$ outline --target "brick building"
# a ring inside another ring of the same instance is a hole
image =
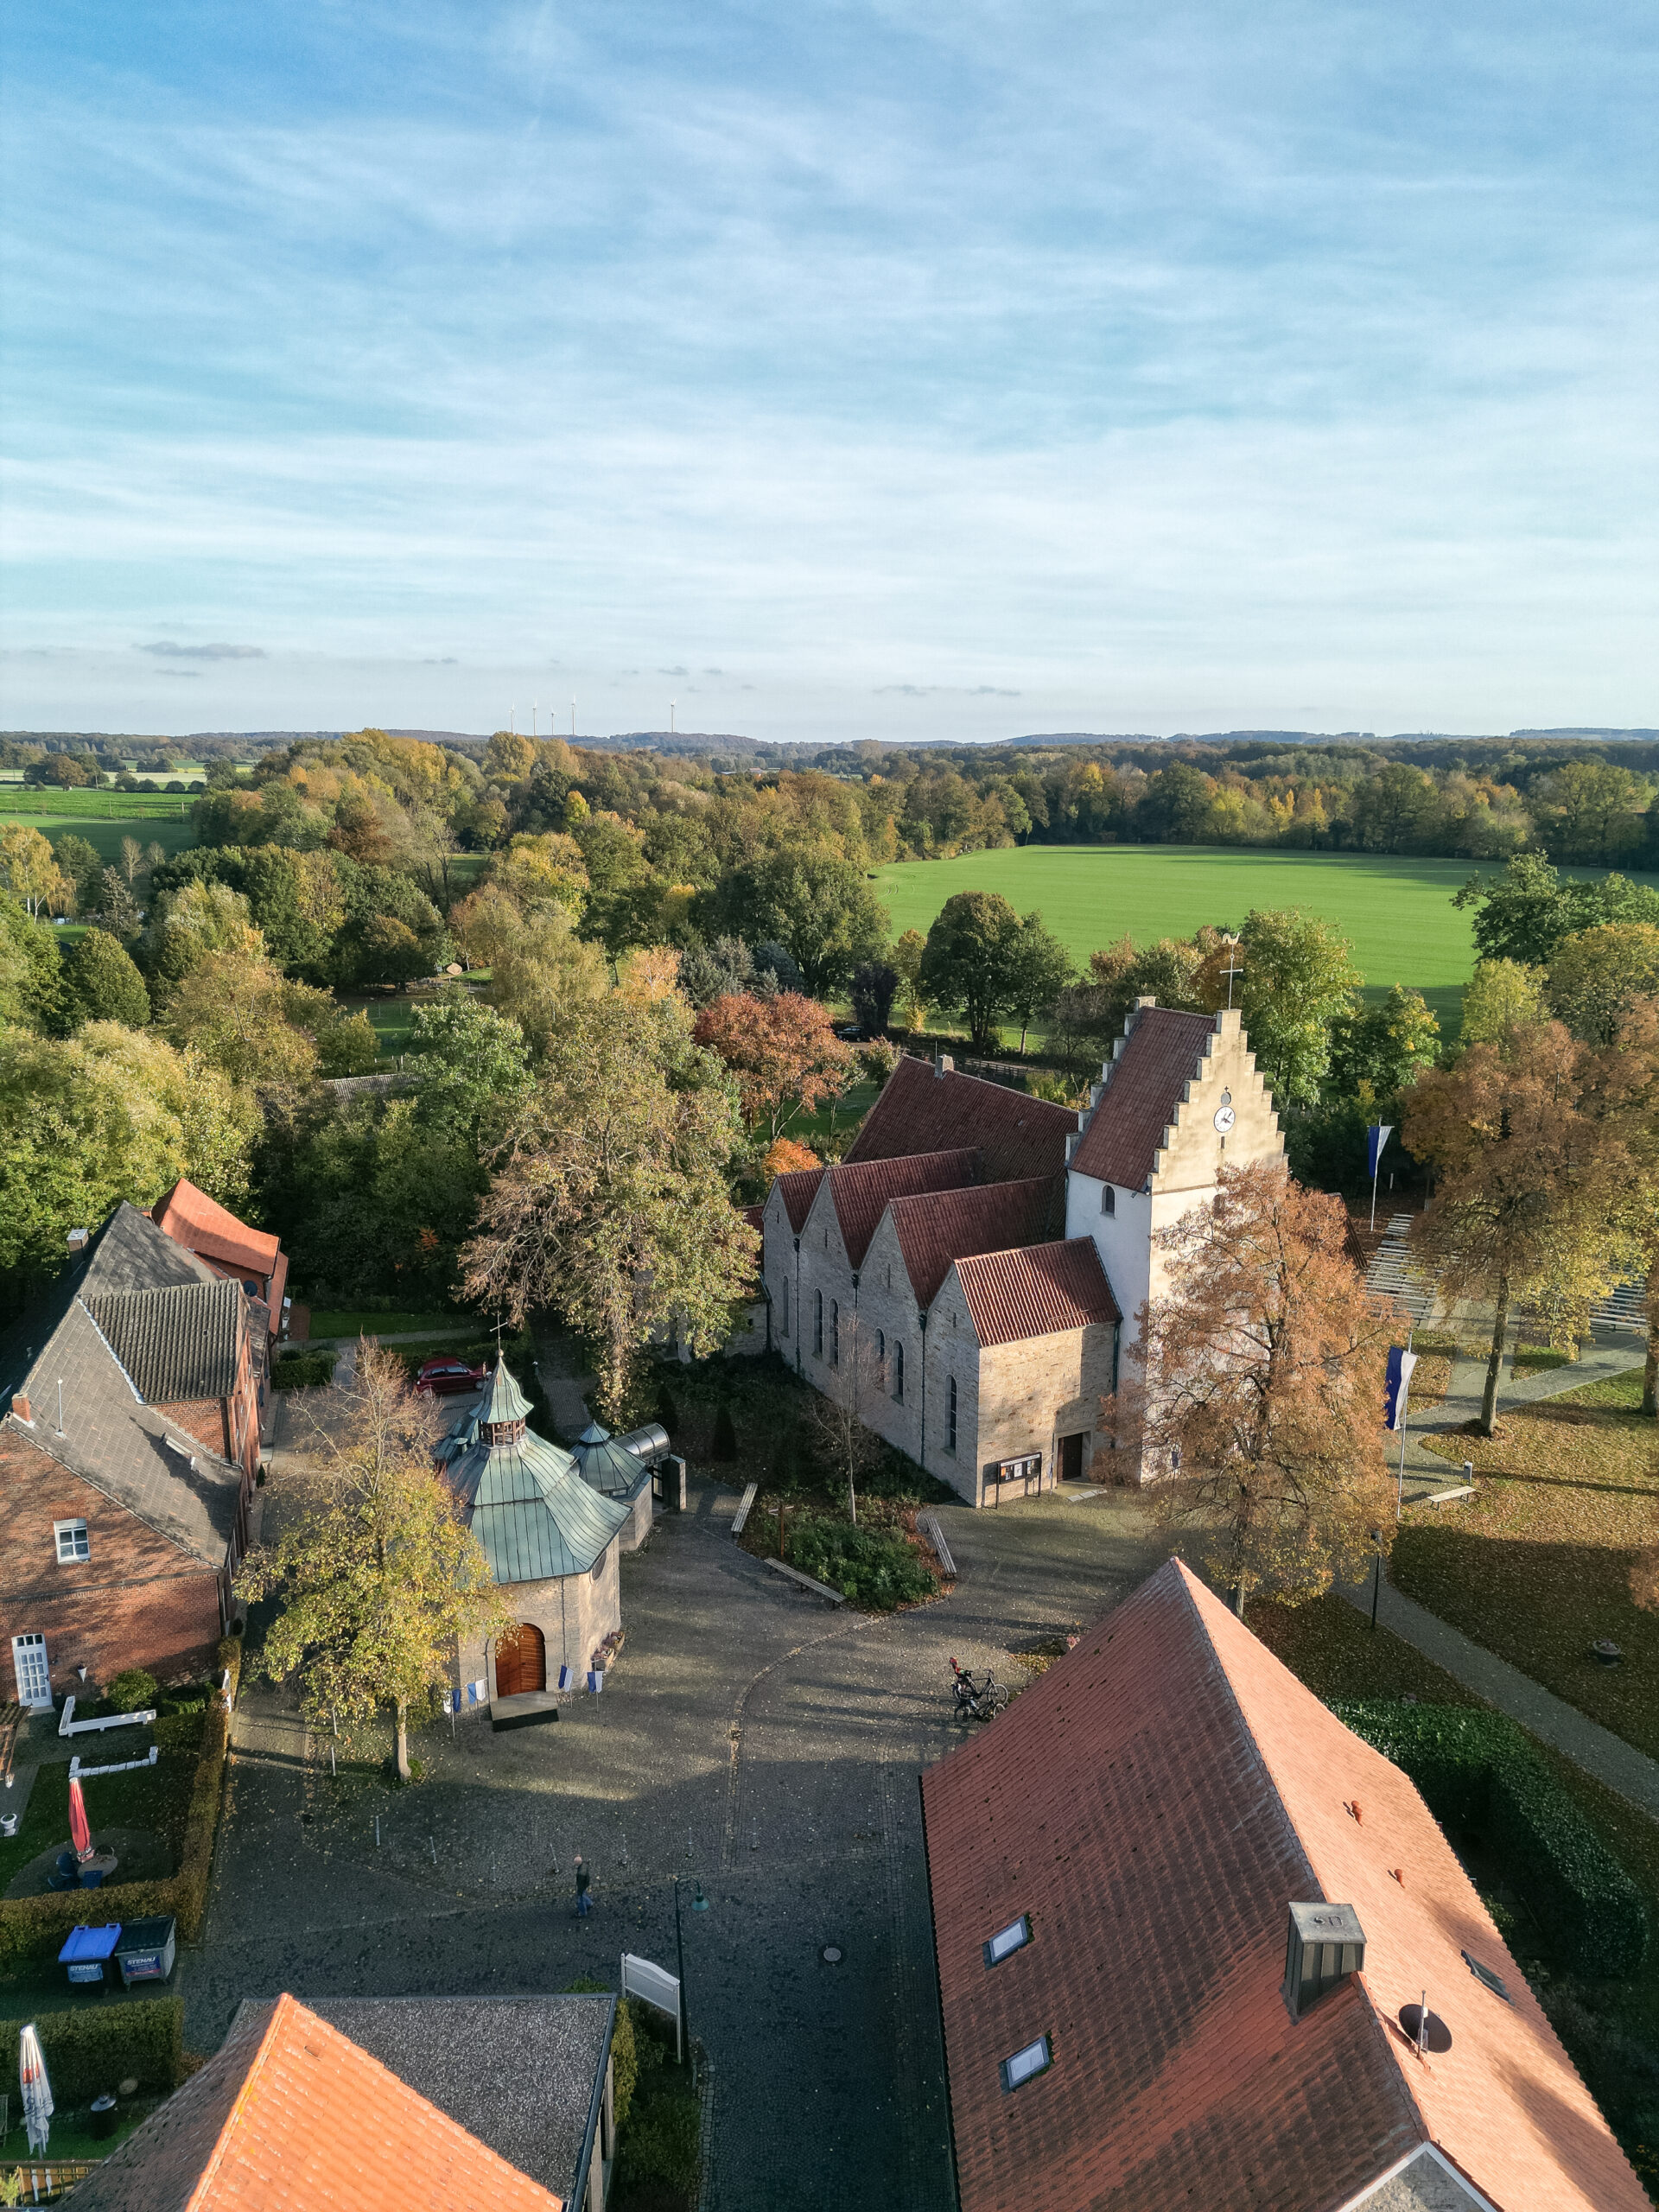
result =
[[[1160,1231],[1214,1194],[1221,1161],[1246,1164],[1282,1154],[1277,1119],[1236,1014],[1180,1014],[1141,1001],[1081,1113],[956,1072],[949,1058],[901,1061],[841,1164],[778,1177],[761,1215],[767,1340],[805,1377],[976,1506],[1085,1474],[1102,1445],[1099,1402],[1114,1389],[1142,1306],[1164,1287]]]
[[[256,1342],[263,1327],[265,1344],[282,1334],[289,1262],[276,1235],[251,1228],[187,1179],[181,1179],[150,1210],[151,1217],[169,1238],[197,1256],[214,1275],[239,1281],[250,1301]]]
[[[231,1580],[245,1548],[247,1508],[258,1459],[265,1328],[239,1281],[228,1280],[125,1203],[72,1260],[51,1291],[0,1339],[0,1505],[8,1535],[0,1559],[0,1638],[10,1639],[16,1695],[28,1707],[43,1707],[60,1694],[142,1665],[164,1681],[192,1674],[208,1662],[231,1612]]]
[[[1648,2199],[1478,1893],[1410,1780],[1324,1707],[1179,1561],[1170,1561],[1027,1690],[1007,1714],[922,1776],[922,1797],[957,2177],[961,2212],[1639,2212]]]

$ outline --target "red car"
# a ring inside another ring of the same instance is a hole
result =
[[[486,1379],[487,1370],[484,1366],[473,1367],[459,1357],[442,1356],[427,1360],[421,1367],[413,1387],[417,1393],[441,1395],[455,1395],[477,1390]]]

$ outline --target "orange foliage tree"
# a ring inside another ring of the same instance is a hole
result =
[[[768,1142],[774,1142],[799,1110],[810,1113],[846,1090],[855,1065],[852,1052],[836,1035],[824,1007],[798,993],[782,992],[765,1001],[741,993],[720,996],[698,1016],[694,1031],[695,1043],[715,1052],[738,1080],[742,1113],[749,1125],[763,1125]]]
[[[1588,1305],[1613,1287],[1635,1262],[1637,1246],[1628,1216],[1628,1155],[1610,1116],[1598,1109],[1596,1055],[1557,1021],[1511,1028],[1503,1044],[1474,1043],[1448,1068],[1426,1071],[1406,1096],[1402,1138],[1410,1153],[1438,1171],[1433,1198],[1414,1227],[1413,1240],[1439,1267],[1443,1294],[1491,1300],[1495,1317],[1478,1427],[1492,1434],[1499,1373],[1510,1313],[1523,1300],[1538,1309],[1556,1343],[1570,1344],[1587,1324]]]
[[[1116,1406],[1107,1402],[1121,1445],[1140,1449],[1144,1471],[1156,1477],[1154,1512],[1165,1525],[1198,1524],[1212,1536],[1210,1567],[1232,1591],[1237,1611],[1261,1588],[1298,1600],[1322,1593],[1337,1576],[1356,1580],[1372,1556],[1371,1531],[1389,1529],[1395,1511],[1382,1424],[1387,1351],[1396,1315],[1389,1303],[1370,1294],[1345,1250],[1346,1216],[1338,1198],[1304,1189],[1272,1164],[1223,1170],[1217,1198],[1160,1233],[1169,1258],[1167,1293],[1141,1309],[1141,1334]]]

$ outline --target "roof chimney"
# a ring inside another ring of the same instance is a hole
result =
[[[1283,1996],[1293,2019],[1300,2018],[1324,1996],[1363,1967],[1366,1937],[1351,1904],[1291,1903],[1288,1909],[1289,1918]]]
[[[953,1056],[941,1052],[936,1056],[934,1065],[936,1079],[942,1079],[944,1076],[955,1071]]]
[[[14,1393],[11,1402],[11,1411],[16,1417],[26,1424],[33,1426],[33,1417],[30,1402],[26,1394]]]
[[[90,1230],[84,1227],[75,1227],[68,1231],[67,1244],[70,1254],[75,1254],[84,1250],[90,1240]]]

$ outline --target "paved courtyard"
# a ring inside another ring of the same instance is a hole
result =
[[[941,2209],[950,2203],[949,2152],[917,1777],[958,1738],[949,1715],[948,1657],[1022,1681],[1007,1649],[1105,1611],[1163,1555],[1134,1506],[1120,1497],[1032,1500],[994,1514],[944,1511],[960,1577],[953,1597],[908,1613],[871,1619],[799,1592],[739,1548],[728,1534],[736,1497],[709,1483],[621,1569],[626,1645],[601,1696],[572,1699],[557,1724],[495,1735],[478,1719],[429,1732],[416,1745],[429,1778],[400,1793],[357,1770],[331,1782],[327,1740],[309,1737],[286,1697],[257,1688],[244,1699],[207,1929],[186,1974],[188,2041],[213,2050],[243,1995],[554,1991],[586,1974],[613,1980],[624,1947],[675,1967],[674,1876],[680,1876],[688,2010],[714,2072],[711,2203],[723,2212],[790,2212],[883,2202]],[[574,1918],[572,1860],[580,1850],[594,1870],[595,1911]]]

